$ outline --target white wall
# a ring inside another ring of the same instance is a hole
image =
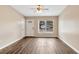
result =
[[[12,7],[6,6],[0,6],[0,49],[5,47],[12,43],[13,43],[18,40],[24,37],[25,32],[23,31],[25,31],[24,28],[24,17],[11,8]]]
[[[79,6],[76,5],[72,6],[74,5],[70,6],[66,6],[68,7],[66,8],[65,9],[61,14],[59,17],[59,35],[60,39],[64,41],[66,43],[76,51],[79,53]]]
[[[58,17],[56,16],[37,16],[33,17],[29,16],[30,17],[26,17],[26,20],[30,20],[30,19],[34,21],[34,36],[37,37],[57,37],[58,35]],[[40,20],[52,20],[53,22],[53,27],[54,25],[52,33],[39,33],[38,30],[38,21]]]

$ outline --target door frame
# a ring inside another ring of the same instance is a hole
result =
[[[30,37],[35,37],[34,30],[34,24],[33,25],[32,29],[33,31],[33,35],[27,35],[27,21],[32,21],[34,23],[34,19],[33,21],[33,19],[29,19],[25,20],[25,36]]]

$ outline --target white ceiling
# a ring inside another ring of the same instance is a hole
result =
[[[25,16],[56,16],[60,15],[60,14],[64,9],[66,6],[67,5],[44,5],[44,8],[47,8],[49,10],[43,10],[43,12],[41,13],[37,13],[35,9],[33,8],[36,8],[36,5],[13,5],[10,7],[12,7]]]

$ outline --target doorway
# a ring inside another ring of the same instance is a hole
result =
[[[25,26],[25,30],[26,36],[34,36],[34,20],[26,20]]]

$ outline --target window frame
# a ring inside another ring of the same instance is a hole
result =
[[[40,27],[39,26],[40,26],[40,21],[45,21],[45,23],[47,23],[47,21],[52,21],[53,24],[53,20],[38,20],[38,33],[53,33],[53,30],[52,31],[40,31]],[[46,25],[46,24],[45,24]],[[52,26],[53,27],[53,26]],[[46,28],[45,28],[46,29]],[[53,28],[52,29],[53,29]]]

